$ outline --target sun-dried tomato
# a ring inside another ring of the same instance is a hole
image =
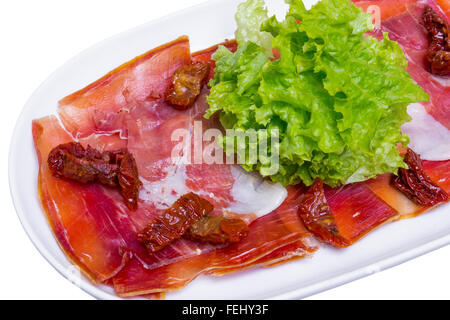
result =
[[[410,199],[416,203],[423,206],[431,206],[444,201],[448,201],[448,196],[446,192],[429,178],[423,169],[422,162],[419,155],[410,149],[408,149],[404,159],[405,163],[408,165],[409,169],[400,168],[397,176],[393,176],[391,181],[392,185],[405,194]]]
[[[299,207],[298,212],[306,227],[309,231],[322,240],[337,247],[348,247],[351,243],[340,234],[334,217],[326,200],[322,179],[317,178],[305,194]]]
[[[127,152],[123,156],[120,162],[118,176],[117,175],[119,185],[120,187],[121,193],[128,207],[133,210],[137,209],[137,204],[139,193],[139,189],[142,183],[139,179],[139,176],[136,161],[131,153]]]
[[[193,193],[189,193],[182,196],[169,208],[160,216],[156,218],[154,222],[150,223],[143,231],[139,232],[137,238],[147,249],[151,253],[157,252],[175,240],[180,238],[194,223],[213,210],[213,205],[206,200]]]
[[[80,143],[71,142],[55,147],[49,154],[48,159],[48,163],[50,170],[54,176],[66,178],[83,184],[96,182],[113,187],[118,187],[128,207],[134,211],[137,207],[137,202],[140,184],[137,166],[133,155],[125,149],[101,152],[89,146],[85,149]]]
[[[450,75],[450,50],[449,27],[442,17],[439,16],[430,6],[426,6],[423,15],[423,23],[429,34],[430,42],[426,57],[431,73],[442,76]]]
[[[170,85],[167,90],[166,95],[166,101],[168,102],[177,109],[184,110],[189,108],[195,101],[200,94],[202,88],[210,72],[210,64],[202,61],[198,61],[181,67],[177,69],[172,77]]]
[[[249,234],[249,227],[243,220],[234,218],[227,218],[220,216],[205,216],[191,226],[185,234],[184,237],[195,240],[217,244],[225,244],[238,242]]]

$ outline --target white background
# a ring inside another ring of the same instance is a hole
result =
[[[56,272],[37,251],[24,232],[16,215],[9,192],[7,170],[9,144],[16,119],[27,99],[43,80],[67,60],[97,42],[121,32],[170,13],[206,1],[202,0],[43,0],[22,0],[10,1],[0,0],[0,7],[0,175],[0,299],[93,299],[88,295],[76,287]],[[310,297],[310,299],[450,299],[450,245],[411,261],[368,277]]]

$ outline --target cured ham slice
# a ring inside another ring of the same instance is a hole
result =
[[[450,21],[448,17],[435,1],[431,0],[421,0],[417,1],[405,0],[376,0],[374,1],[356,1],[355,4],[365,9],[370,5],[376,5],[380,10],[382,19],[381,24],[381,28],[374,31],[372,35],[382,39],[382,32],[388,32],[390,39],[399,43],[403,50],[409,63],[407,69],[411,76],[430,96],[430,103],[424,103],[425,108],[436,120],[449,129],[450,129],[450,78],[435,76],[430,73],[425,59],[429,44],[428,33],[422,23],[422,15],[426,6],[429,6],[442,17],[448,21]],[[448,10],[448,5],[446,1],[440,1],[445,4],[445,10]]]
[[[56,178],[52,176],[47,165],[47,157],[50,150],[58,144],[72,141],[72,139],[60,125],[55,117],[51,116],[43,119],[33,121],[33,135],[39,162],[39,190],[42,203],[54,233],[60,245],[69,258],[77,264],[93,281],[98,282],[111,278],[123,267],[127,259],[119,250],[119,246],[125,246],[125,239],[118,233],[113,218],[118,222],[120,218],[106,215],[100,204],[106,205],[105,196],[96,185],[83,186],[73,182]]]
[[[124,64],[83,89],[66,97],[59,102],[59,115],[65,127],[74,137],[87,136],[95,132],[104,132],[119,131],[126,137],[124,118],[132,105],[159,99],[163,96],[168,84],[168,80],[177,68],[187,63],[191,60],[188,37],[182,37],[174,41],[150,51]]]
[[[418,215],[426,210],[426,208],[415,203],[408,198],[401,192],[392,186],[390,182],[392,178],[392,174],[383,174],[374,179],[367,181],[366,184],[376,195],[399,213],[399,218],[410,218]]]
[[[405,195],[391,185],[392,175],[388,174],[384,174],[374,179],[365,182],[369,188],[388,204],[398,211],[401,217],[412,217],[429,209],[431,207],[419,205],[408,199]],[[422,164],[425,174],[435,183],[448,193],[450,190],[450,160],[440,161],[431,161],[423,160]]]
[[[279,248],[264,256],[248,264],[244,267],[236,267],[218,268],[212,270],[208,273],[217,276],[233,273],[234,272],[257,267],[262,267],[267,268],[272,267],[288,262],[303,258],[311,254],[311,246],[305,246],[305,238],[303,240],[291,243]]]
[[[375,14],[379,14],[381,19],[384,20],[397,15],[405,11],[409,6],[418,0],[353,0],[354,3],[361,8],[366,12],[372,12]]]
[[[298,205],[298,190],[291,189],[290,195],[283,204],[277,210],[254,221],[250,226],[250,235],[239,242],[217,250],[200,254],[177,263],[149,270],[142,267],[139,262],[133,260],[118,274],[113,279],[114,289],[119,296],[126,296],[178,289],[183,287],[202,273],[222,274],[261,264],[273,263],[288,256],[290,259],[294,254],[298,257],[304,257],[317,249],[311,242],[311,236],[300,222],[296,213]]]
[[[400,214],[400,218],[410,218],[422,213],[430,209],[430,207],[420,206],[409,199],[402,193],[392,186],[390,182],[392,178],[392,174],[385,174],[364,183],[379,197]],[[429,176],[431,180],[437,184],[448,193],[450,192],[450,160],[442,161],[429,161],[423,160],[422,162],[425,173]]]
[[[352,243],[373,229],[386,221],[391,220],[397,216],[397,212],[380,199],[368,188],[363,184],[358,183],[332,189],[325,186],[325,194],[328,204],[336,222],[340,235]]]
[[[140,229],[140,225],[136,221],[136,213],[127,209],[118,191],[96,184],[82,185],[63,179],[53,177],[48,168],[46,160],[50,150],[61,143],[65,143],[73,140],[61,126],[55,116],[33,121],[33,134],[40,164],[39,183],[40,194],[43,205],[58,241],[70,259],[80,265],[85,272],[97,283],[108,279],[120,270],[132,255],[147,266],[158,266],[176,261],[192,253],[196,255],[197,250],[207,250],[215,247],[205,244],[198,244],[188,240],[179,241],[172,246],[154,255],[148,255],[136,238],[136,234]],[[105,150],[122,148],[126,142],[115,135],[97,135],[80,140],[85,145],[89,144],[95,148]],[[140,220],[151,221],[144,216]]]
[[[450,17],[450,2],[447,0],[436,0],[438,4],[442,9],[445,13],[447,17]]]
[[[431,179],[433,181],[437,184],[449,194],[450,194],[450,160],[445,161],[423,161],[423,166],[426,173]]]
[[[320,212],[321,216],[314,222],[312,232],[322,240],[336,247],[344,247],[352,244],[363,236],[382,224],[402,218],[412,218],[432,208],[416,204],[391,184],[393,174],[382,174],[375,179],[335,188],[323,186],[323,200],[317,198],[313,201],[325,201],[330,215]],[[450,189],[450,160],[442,161],[427,161],[422,161],[424,170],[431,180],[437,184],[448,193]]]

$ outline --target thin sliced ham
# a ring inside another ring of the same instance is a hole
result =
[[[380,15],[380,19],[384,20],[397,15],[405,11],[407,7],[418,1],[416,0],[353,0],[354,3],[361,8],[366,12],[372,12]]]
[[[374,179],[367,181],[366,184],[376,195],[399,213],[399,218],[410,218],[418,215],[428,209],[415,203],[408,198],[401,192],[392,186],[390,182],[392,178],[392,174],[383,174]]]
[[[219,268],[209,271],[209,274],[219,276],[231,273],[238,271],[249,269],[257,267],[263,267],[265,268],[274,267],[280,264],[296,260],[301,259],[311,254],[311,244],[305,246],[305,239],[301,239],[303,240],[290,243],[273,251],[270,253],[248,264],[244,267],[235,267]]]
[[[419,205],[413,202],[397,189],[392,186],[390,182],[392,178],[392,174],[385,174],[379,176],[375,179],[370,180],[365,183],[377,196],[398,212],[401,218],[409,218],[414,217],[432,208]],[[450,160],[440,161],[431,161],[423,160],[422,162],[425,173],[429,176],[432,181],[436,183],[448,193],[450,192]]]
[[[442,9],[445,13],[447,17],[450,17],[450,2],[447,0],[436,0],[437,3]]]
[[[155,267],[171,263],[192,255],[197,254],[198,250],[205,250],[216,249],[211,245],[198,243],[183,239],[178,241],[171,246],[155,254],[149,255],[136,238],[136,233],[151,220],[157,210],[150,215],[146,215],[143,208],[136,212],[130,211],[125,205],[121,196],[117,190],[96,184],[82,185],[60,178],[53,177],[48,168],[46,159],[51,149],[61,143],[73,141],[69,134],[61,127],[55,116],[33,121],[33,133],[40,166],[39,181],[40,194],[44,209],[56,236],[62,247],[71,260],[78,262],[84,271],[96,282],[101,282],[109,279],[123,267],[125,262],[132,256],[148,267]],[[112,150],[124,147],[127,143],[117,135],[107,135],[95,134],[79,141],[86,146],[88,144],[100,150]]]
[[[168,85],[168,80],[177,68],[189,62],[191,58],[188,38],[184,36],[174,41],[150,51],[122,65],[83,89],[66,97],[59,102],[58,113],[66,129],[75,137],[87,136],[93,133],[118,131],[126,137],[125,119],[132,106],[146,102],[161,99]]]
[[[389,0],[375,0],[373,1],[356,1],[355,4],[365,9],[370,5],[377,5],[382,15],[381,28],[374,31],[372,35],[381,39],[382,37],[382,32],[388,32],[390,39],[399,43],[402,48],[409,63],[407,69],[411,76],[430,96],[430,102],[424,103],[426,109],[437,121],[450,130],[450,78],[435,76],[429,72],[425,57],[429,44],[428,33],[422,23],[422,16],[424,9],[427,5],[431,7],[446,20],[450,21],[449,17],[445,15],[444,10],[433,0],[397,0],[393,1]],[[448,4],[444,7],[448,13]],[[440,3],[449,3],[445,1],[440,1]]]
[[[332,188],[324,185],[323,190],[325,199],[332,217],[327,217],[325,223],[330,224],[329,219],[333,219],[334,228],[320,228],[320,225],[313,224],[313,233],[326,242],[336,247],[344,247],[352,244],[382,224],[404,218],[411,218],[431,209],[433,207],[417,205],[391,184],[393,174],[383,174],[374,179],[363,182]],[[450,189],[450,160],[442,161],[427,161],[422,161],[424,170],[431,180],[436,183],[448,193]],[[316,201],[323,201],[317,198]],[[444,204],[440,203],[436,206]]]
[[[107,203],[106,197],[96,185],[83,186],[73,182],[53,177],[49,170],[47,163],[47,156],[51,149],[59,144],[72,141],[70,135],[60,126],[59,121],[52,116],[33,121],[32,127],[34,140],[39,162],[39,190],[42,203],[54,233],[61,247],[68,257],[73,261],[95,282],[100,282],[108,279],[115,275],[125,264],[127,257],[120,252],[120,246],[126,246],[126,242],[116,227],[125,225],[122,220],[118,225],[120,217],[104,211],[101,205]]]
[[[450,159],[445,161],[423,161],[424,170],[431,180],[437,184],[449,194],[450,194]]]
[[[397,212],[373,193],[364,183],[357,183],[335,188],[324,187],[325,195],[330,210],[335,220],[339,235],[346,239],[349,243],[353,243],[375,228],[388,221],[394,220],[397,216]]]
[[[131,261],[122,271],[113,278],[114,289],[119,296],[131,296],[163,291],[179,289],[183,287],[202,273],[221,274],[244,269],[253,266],[274,263],[293,257],[303,257],[318,249],[313,243],[311,236],[300,222],[297,216],[296,210],[298,206],[298,197],[304,190],[291,188],[289,197],[277,210],[256,220],[250,224],[250,235],[239,242],[217,250],[205,253],[165,266],[148,270],[135,260]]]

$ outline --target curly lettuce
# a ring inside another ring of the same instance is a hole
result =
[[[257,131],[277,129],[279,142],[276,148],[267,152],[278,152],[279,169],[276,173],[268,172],[266,161],[245,161],[242,165],[246,170],[259,172],[284,185],[296,184],[300,182],[311,185],[315,178],[321,178],[327,185],[334,186],[366,180],[380,174],[389,172],[396,173],[399,167],[407,168],[397,149],[398,144],[407,145],[410,139],[401,133],[400,126],[410,119],[406,112],[407,104],[426,101],[430,98],[414,81],[406,70],[407,62],[399,44],[389,40],[386,33],[381,41],[365,34],[372,29],[371,16],[346,0],[322,0],[308,11],[301,0],[286,0],[290,7],[284,21],[278,21],[275,16],[262,20],[267,14],[262,1],[249,0],[240,6],[236,17],[247,17],[238,21],[238,50],[233,54],[223,47],[218,50],[214,57],[216,61],[215,77],[210,82],[211,90],[208,98],[209,108],[206,118],[219,111],[221,122],[225,128],[243,131],[252,129]],[[271,34],[271,48],[259,37],[263,32]],[[270,59],[273,47],[281,54],[278,60]],[[255,15],[254,22],[242,28],[243,21],[252,19],[251,9]]]
[[[261,24],[268,19],[268,12],[265,6],[264,0],[249,0],[239,4],[238,9],[235,15],[235,19],[237,24],[237,30],[235,33],[235,37],[238,44],[243,44],[248,41],[255,43],[262,47],[268,56],[272,56],[272,41],[273,37],[270,33],[261,30]]]

